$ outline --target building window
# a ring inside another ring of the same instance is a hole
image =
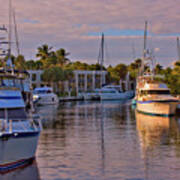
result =
[[[36,74],[33,73],[32,76],[32,81],[36,81]]]

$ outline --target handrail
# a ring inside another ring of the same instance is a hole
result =
[[[41,119],[39,118],[35,119],[31,118],[28,118],[24,119],[26,118],[20,119],[22,118],[18,119],[10,119],[8,120],[4,118],[5,119],[1,118],[0,119],[0,134],[2,135],[3,133],[7,133],[7,132],[11,134],[12,133],[16,130],[17,130],[13,125],[13,123],[19,122],[19,125],[18,127],[21,129],[22,127],[22,130],[27,131],[25,130],[29,130],[29,127],[33,127],[33,129],[37,131],[38,129],[41,130],[42,130],[42,128]],[[30,122],[30,126],[26,127],[24,123],[20,123],[21,122],[25,122],[28,121]]]

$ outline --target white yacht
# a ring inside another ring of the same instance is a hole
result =
[[[27,113],[25,101],[24,101],[21,89],[19,87],[21,86],[22,74],[18,73],[4,71],[4,73],[1,69],[0,76],[0,173],[8,171],[18,167],[23,166],[30,162],[35,158],[35,154],[37,147],[39,137],[41,130],[41,124],[40,120],[34,120],[31,115]]]
[[[151,115],[170,116],[175,114],[176,113],[176,109],[179,102],[179,100],[175,97],[173,97],[170,93],[170,91],[166,84],[162,83],[159,82],[154,79],[155,76],[153,75],[139,76],[139,82],[137,85],[136,99],[137,101],[137,111],[147,114]]]
[[[1,38],[4,38],[4,42],[0,42],[0,53],[1,59],[3,66],[0,70],[0,173],[3,173],[12,170],[21,166],[25,166],[35,158],[35,154],[37,147],[39,136],[42,129],[40,119],[38,118],[35,120],[32,115],[32,103],[31,94],[28,82],[26,81],[28,78],[28,74],[29,73],[15,70],[11,58],[11,45],[12,41],[11,36],[11,29],[12,25],[11,18],[12,12],[11,4],[11,0],[9,0],[9,32],[4,26],[0,27],[0,31],[5,34],[3,37],[1,33]],[[6,42],[6,38],[8,31],[8,39]],[[8,44],[8,47],[4,46]]]
[[[100,89],[95,89],[96,96],[99,96],[101,100],[123,100],[132,98],[134,95],[134,91],[123,91],[121,86],[119,85],[108,85],[104,86]]]
[[[137,79],[136,92],[136,96],[134,100],[133,99],[133,103],[136,103],[137,107],[137,111],[147,114],[151,115],[166,116],[170,116],[175,114],[176,113],[176,109],[179,102],[179,100],[171,95],[170,93],[170,89],[163,83],[159,80],[163,78],[162,77],[155,74],[154,67],[155,63],[154,62],[154,57],[152,53],[152,52],[147,53],[146,45],[147,31],[147,22],[145,22],[144,42],[143,59],[142,57],[141,67],[139,71],[139,75]]]
[[[33,94],[33,101],[36,102],[37,100],[37,104],[40,105],[54,105],[58,104],[59,100],[57,95],[54,93],[52,88],[50,87],[44,86],[46,87],[43,87],[35,88]]]

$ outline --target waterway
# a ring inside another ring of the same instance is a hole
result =
[[[135,109],[131,106],[129,101],[125,102],[116,101],[110,102],[68,102],[60,104],[59,107],[48,106],[38,108],[39,113],[43,118],[43,123],[44,129],[41,135],[36,156],[36,160],[32,165],[6,174],[0,177],[3,180],[66,180],[176,180],[180,179],[180,118],[176,117],[169,118],[165,117],[155,117],[136,113]]]

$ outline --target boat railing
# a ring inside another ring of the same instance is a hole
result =
[[[10,134],[15,132],[22,131],[26,132],[28,131],[32,131],[36,130],[34,131],[42,130],[41,118],[39,117],[37,118],[30,118],[18,119],[20,118],[16,119],[2,119],[1,117],[0,122],[0,135],[4,134],[5,133],[10,133]],[[25,123],[29,121],[31,123]]]

